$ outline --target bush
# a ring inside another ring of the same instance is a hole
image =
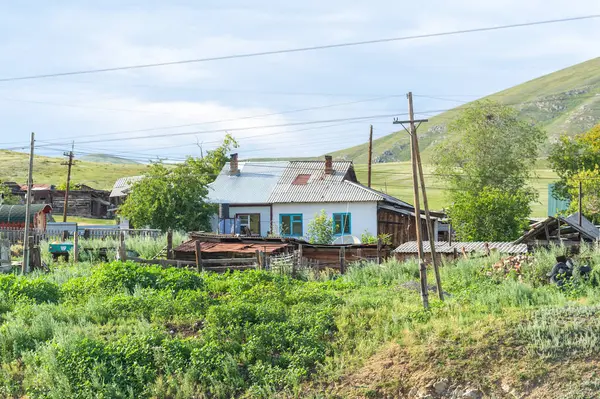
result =
[[[9,275],[0,275],[0,293],[3,293],[9,297],[15,299],[29,299],[38,303],[47,302],[57,303],[60,297],[60,289],[56,284],[49,282],[40,277],[36,278],[29,278],[21,276]]]

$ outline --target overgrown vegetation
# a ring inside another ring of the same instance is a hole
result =
[[[520,273],[495,271],[492,266],[497,259],[493,256],[448,263],[441,270],[445,290],[451,294],[444,303],[431,296],[431,311],[423,311],[414,281],[418,278],[417,262],[353,265],[345,276],[309,273],[295,278],[265,271],[247,271],[220,275],[118,262],[97,265],[54,263],[50,274],[0,275],[0,397],[63,398],[224,397],[257,397],[327,395],[376,397],[399,391],[405,393],[416,381],[412,373],[475,383],[484,391],[494,390],[507,372],[511,377],[510,384],[516,389],[526,389],[528,380],[540,385],[554,363],[568,359],[572,364],[598,354],[598,307],[600,299],[596,286],[600,270],[595,266],[590,279],[581,281],[578,277],[562,289],[547,284],[547,274],[561,248],[538,252],[531,264],[523,266]],[[395,356],[407,366],[383,382],[357,381],[349,387],[331,381],[363,378],[357,373],[369,358],[391,344],[400,346]],[[587,247],[579,256],[594,265],[600,264],[600,254]],[[564,380],[564,386],[576,393],[576,381]]]

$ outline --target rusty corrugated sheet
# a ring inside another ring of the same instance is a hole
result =
[[[451,245],[447,242],[435,242],[435,248],[437,253],[453,253],[455,249],[459,254],[462,250],[464,248],[466,252],[485,252],[485,242],[453,242]],[[514,254],[527,253],[527,244],[515,244],[511,242],[488,242],[489,248],[490,250],[508,254]],[[402,244],[393,251],[395,253],[418,253],[416,240]],[[423,243],[423,249],[424,253],[431,253],[429,242],[425,241]]]
[[[201,242],[201,252],[212,253],[225,252],[254,254],[257,250],[262,251],[267,253],[271,253],[288,246],[288,243],[230,243],[208,242]],[[195,252],[195,240],[190,240],[183,243],[174,250],[178,252]]]

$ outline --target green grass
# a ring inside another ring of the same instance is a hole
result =
[[[110,190],[117,178],[143,174],[147,166],[140,164],[118,164],[77,161],[72,168],[72,182],[78,184],[85,184],[97,189]],[[49,157],[37,156],[34,159],[34,167],[33,178],[35,184],[50,184],[59,185],[66,180],[66,166],[62,165],[65,159]],[[15,181],[23,185],[27,181],[28,161],[28,154],[10,151],[0,151],[0,181]]]
[[[372,177],[372,187],[376,189],[394,196],[409,203],[413,204],[412,171],[410,162],[394,162],[392,163],[385,163],[373,164]],[[547,216],[548,199],[548,184],[552,183],[557,177],[555,173],[547,166],[545,161],[540,161],[535,170],[536,178],[532,179],[531,183],[539,194],[538,202],[532,204],[532,216],[537,217],[543,217]],[[429,205],[434,210],[440,210],[449,205],[445,195],[446,192],[442,181],[437,180],[431,175],[432,171],[431,166],[425,164],[423,167],[427,189]],[[367,175],[367,165],[363,164],[354,164],[359,181],[364,184],[368,182]]]
[[[101,219],[81,217],[72,216],[68,216],[67,218],[67,222],[73,222],[77,223],[82,226],[89,225],[116,225],[116,220],[114,219]],[[62,218],[58,218],[61,220],[62,222]]]
[[[595,266],[591,281],[576,280],[564,290],[545,284],[544,276],[563,247],[537,253],[531,266],[525,266],[522,277],[494,272],[491,266],[498,258],[476,258],[445,264],[441,270],[444,290],[451,294],[443,303],[430,294],[431,310],[422,309],[419,293],[405,284],[416,280],[418,272],[417,262],[352,265],[345,276],[307,273],[297,279],[264,271],[235,272],[221,275],[116,262],[105,264],[50,263],[52,271],[46,274],[0,276],[0,397],[58,398],[231,397],[384,397],[405,396],[411,387],[445,377],[454,383],[471,384],[486,393],[498,395],[500,383],[509,383],[515,389],[551,389],[554,397],[583,397],[595,384],[578,377],[590,356],[598,356],[598,287],[600,253],[585,247],[582,256],[589,257]],[[568,369],[555,364],[570,364]]]
[[[522,118],[536,123],[548,132],[549,141],[564,133],[572,135],[589,129],[600,121],[600,58],[596,58],[549,74],[491,95],[487,98],[516,107],[519,111]],[[433,144],[444,138],[444,126],[456,117],[461,108],[470,105],[466,104],[430,118],[419,128],[420,136],[420,147],[423,152],[423,159],[428,159]],[[373,144],[374,159],[386,152],[392,153],[386,157],[386,162],[409,160],[408,135],[402,130],[375,140]],[[356,146],[335,152],[331,154],[336,158],[353,160],[360,163],[367,163],[368,143]],[[561,101],[551,101],[557,98]]]

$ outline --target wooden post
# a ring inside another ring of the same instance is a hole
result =
[[[127,260],[127,256],[125,244],[125,239],[124,234],[122,231],[120,234],[119,259],[123,262],[124,262]]]
[[[340,272],[341,274],[345,274],[346,265],[345,258],[345,247],[343,246],[341,247],[340,248],[339,254],[340,260]]]
[[[408,100],[408,105],[410,124],[411,154],[411,158],[413,181],[413,189],[415,220],[415,224],[417,244],[419,263],[421,293],[423,305],[425,309],[429,309],[428,294],[427,273],[426,266],[423,255],[423,240],[420,208],[419,185],[417,159],[418,150],[416,142],[416,129],[414,120],[414,116],[412,96],[412,92],[409,92],[407,96]]]
[[[33,170],[34,150],[35,140],[35,135],[32,131],[31,136],[30,150],[28,175],[27,192],[26,201],[25,216],[24,239],[23,238],[24,250],[24,255],[22,267],[22,273],[24,274],[30,271],[29,263],[30,259],[29,250],[28,239],[30,231],[30,208],[32,200],[32,192],[33,180],[32,176]]]
[[[382,254],[381,256],[382,248],[382,239],[380,238],[378,238],[377,243],[377,263],[380,264],[382,263]]]
[[[74,238],[73,243],[74,241],[73,255],[74,259],[73,262],[76,263],[78,262],[79,258],[78,236],[78,233],[77,228],[74,234]]]
[[[261,257],[260,252],[261,251],[257,250],[255,252],[256,257],[257,269],[261,270]]]
[[[373,125],[370,125],[369,143],[368,158],[368,185],[369,189],[371,187],[372,175],[372,152],[373,132]]]
[[[195,244],[195,248],[196,264],[197,272],[201,272],[203,268],[202,265],[201,245],[200,241],[196,239]]]
[[[173,259],[173,234],[172,230],[169,229],[167,233],[167,259]]]

